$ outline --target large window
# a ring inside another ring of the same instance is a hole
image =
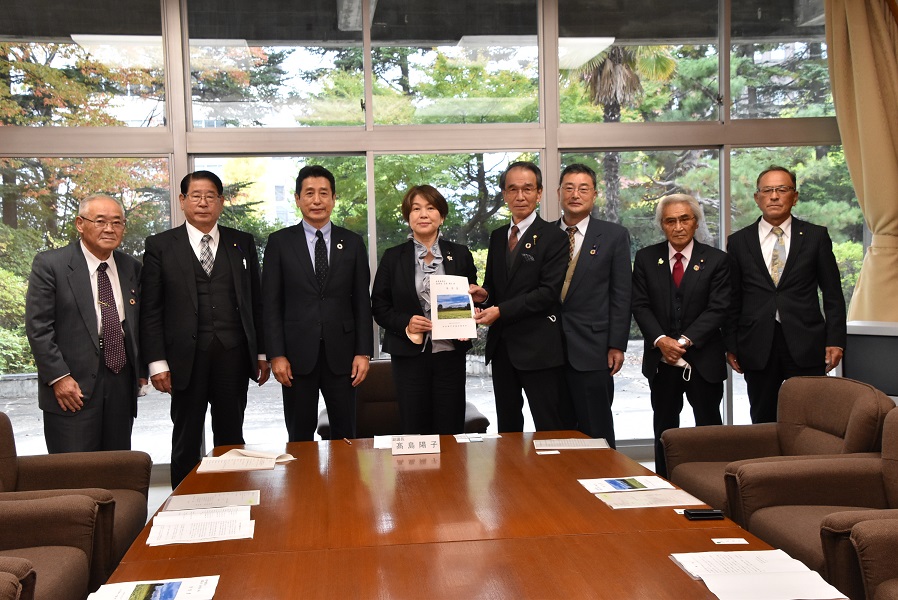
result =
[[[164,72],[160,4],[155,0],[140,0],[129,2],[127,10],[108,0],[86,3],[61,3],[55,0],[36,0],[32,2],[4,3],[0,25],[0,125],[49,126],[110,126],[159,127],[165,124]]]

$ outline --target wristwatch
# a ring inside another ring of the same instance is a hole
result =
[[[688,346],[689,345],[689,341],[686,337],[681,336],[677,341],[678,344],[684,347]]]

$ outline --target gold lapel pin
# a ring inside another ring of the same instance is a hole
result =
[[[529,242],[525,244],[525,248],[529,249],[533,246]]]
[[[664,262],[663,258],[659,258],[658,261],[658,265],[663,265],[664,263]]]
[[[694,265],[693,268],[694,271],[699,271],[700,269],[699,265]]]
[[[136,304],[136,303],[135,299],[131,298],[129,302],[132,306]]]

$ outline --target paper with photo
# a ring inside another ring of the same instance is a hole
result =
[[[88,596],[88,600],[131,600],[135,598],[164,598],[168,600],[212,600],[219,580],[218,574],[213,576],[149,581],[123,582],[103,585],[95,592]]]
[[[468,292],[469,284],[467,278],[459,276],[439,275],[431,275],[430,279],[431,319],[433,325],[431,336],[433,340],[462,339],[472,339],[477,337],[476,324],[474,320],[473,300]]]
[[[662,478],[657,476],[632,476],[630,477],[588,479],[582,479],[578,480],[586,489],[592,493],[636,491],[655,489],[673,489],[674,486]]]

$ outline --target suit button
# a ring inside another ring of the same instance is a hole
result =
[[[197,339],[197,335],[195,334],[193,334],[192,337],[192,339],[196,340]]]

